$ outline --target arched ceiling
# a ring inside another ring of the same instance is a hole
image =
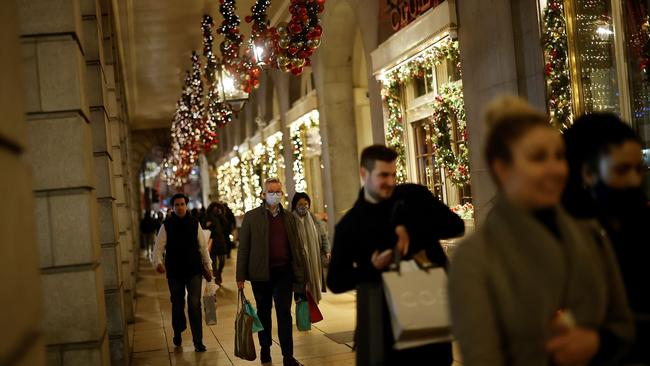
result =
[[[135,0],[113,0],[114,10],[116,5],[118,13],[116,28],[120,42],[120,55],[123,61],[126,84],[126,93],[132,129],[145,129],[166,128],[170,126],[175,104],[180,95],[184,71],[191,67],[190,57],[192,50],[202,51],[201,21],[204,14],[211,14],[215,20],[215,31],[222,19],[218,12],[219,0],[159,0],[155,1]],[[269,17],[273,23],[287,17],[289,0],[273,0],[269,9]],[[244,17],[249,14],[255,0],[237,0],[237,12],[242,22],[240,29],[247,37],[250,33],[250,25],[244,21]],[[222,38],[215,33],[215,52]]]

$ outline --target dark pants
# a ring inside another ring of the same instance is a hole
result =
[[[194,344],[202,343],[202,324],[201,301],[201,291],[202,277],[200,274],[185,278],[168,278],[168,283],[171,296],[172,310],[172,326],[175,333],[179,334],[187,328],[184,308],[185,306],[185,292],[187,288],[188,315]]]
[[[252,281],[252,287],[257,307],[257,313],[265,330],[258,332],[259,341],[262,348],[269,348],[272,344],[272,304],[274,301],[278,326],[278,333],[283,356],[293,356],[292,319],[291,313],[292,293],[292,269],[289,267],[276,270],[271,269],[270,281],[266,282],[260,281]]]
[[[225,266],[226,258],[226,254],[222,255],[216,255],[212,258],[213,266],[213,270],[215,278],[216,283],[221,283],[223,270]]]

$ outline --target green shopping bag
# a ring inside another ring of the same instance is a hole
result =
[[[245,313],[251,316],[253,320],[252,332],[255,333],[264,330],[264,328],[257,314],[255,309],[249,301],[244,297],[244,309]],[[242,295],[243,297],[243,293],[242,291]]]
[[[306,299],[301,298],[296,302],[296,306],[295,310],[296,314],[296,324],[299,331],[307,331],[311,330],[311,320],[308,302]]]

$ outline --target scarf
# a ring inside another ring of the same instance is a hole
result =
[[[322,285],[322,272],[320,236],[314,220],[310,212],[304,217],[300,216],[297,212],[293,212],[297,222],[298,232],[300,240],[304,247],[306,259],[306,270],[308,277],[308,289],[316,302],[319,303],[322,297],[321,293]]]

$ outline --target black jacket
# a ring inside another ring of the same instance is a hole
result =
[[[375,269],[370,260],[373,252],[393,248],[397,242],[395,227],[402,224],[406,227],[410,237],[409,253],[406,258],[424,249],[430,261],[443,267],[447,267],[447,258],[439,242],[440,239],[458,237],[464,233],[464,222],[446,206],[436,199],[426,187],[414,184],[404,184],[397,186],[391,199],[377,204],[366,202],[362,188],[356,202],[336,226],[331,259],[327,281],[327,286],[335,293],[340,293],[354,289],[361,282],[381,282],[381,272]]]
[[[228,240],[227,236],[230,233],[225,229],[228,225],[224,216],[208,215],[206,222],[207,225],[208,221],[210,223],[208,228],[211,232],[212,245],[210,254],[212,258],[213,257],[219,255],[226,255],[228,252]]]

